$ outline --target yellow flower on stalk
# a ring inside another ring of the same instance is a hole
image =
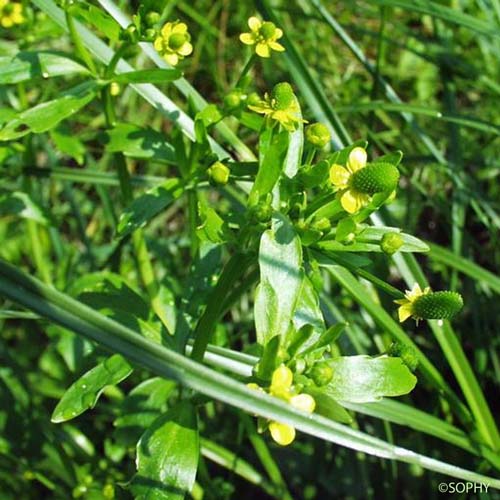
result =
[[[393,301],[401,306],[398,309],[398,316],[401,323],[410,317],[415,316],[414,305],[415,302],[418,298],[431,292],[430,287],[427,287],[422,290],[419,284],[416,282],[411,291],[407,290],[405,294],[405,298]],[[417,315],[416,320],[420,319]]]
[[[299,123],[307,123],[301,118],[300,107],[290,84],[286,82],[276,84],[270,95],[266,93],[263,100],[255,104],[248,105],[248,108],[263,115],[270,120],[273,120],[279,123],[290,132],[294,131]]]
[[[0,0],[0,25],[4,28],[10,28],[17,24],[22,24],[25,19],[23,15],[23,9],[22,4],[16,2],[12,2],[8,0]]]
[[[334,164],[330,167],[329,177],[331,182],[338,192],[341,204],[344,210],[351,214],[358,212],[362,208],[370,203],[372,196],[377,193],[387,193],[389,198],[389,193],[394,192],[397,186],[399,178],[399,172],[397,167],[387,162],[378,162],[367,164],[367,154],[365,149],[361,147],[354,147],[349,154],[346,166]]]
[[[366,167],[367,159],[367,154],[365,149],[360,147],[356,147],[350,152],[346,167],[336,164],[331,166],[329,175],[331,183],[340,193],[340,201],[343,208],[349,213],[354,214],[370,202],[370,196],[357,190],[352,187],[352,177],[354,173]]]
[[[247,33],[240,34],[240,41],[247,45],[255,45],[255,51],[258,56],[266,58],[269,58],[272,50],[279,52],[282,52],[286,49],[276,41],[283,36],[283,31],[275,26],[273,22],[264,22],[253,16],[248,19],[248,25],[251,31]]]
[[[191,38],[186,24],[178,21],[166,23],[162,28],[159,35],[154,42],[154,48],[156,49],[166,62],[173,66],[177,65],[179,61],[193,52],[193,47],[190,41]]]
[[[314,398],[308,394],[298,394],[293,389],[293,373],[289,368],[282,364],[277,368],[273,372],[269,389],[269,394],[288,402],[295,408],[308,413],[312,413],[316,406]],[[275,421],[269,422],[269,430],[274,441],[283,446],[291,444],[296,436],[295,428],[291,425]],[[246,386],[255,390],[264,391],[261,387],[254,383],[251,383]]]

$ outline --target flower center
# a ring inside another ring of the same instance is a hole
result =
[[[276,32],[276,29],[275,25],[271,22],[264,22],[259,29],[259,33],[262,37],[263,39],[267,41],[272,39]]]
[[[187,40],[187,38],[185,34],[179,33],[174,33],[169,37],[168,44],[169,48],[175,51],[176,50],[180,49]]]
[[[274,102],[274,108],[277,110],[285,110],[289,108],[294,102],[294,95],[292,87],[288,83],[284,82],[276,85],[273,89],[271,95],[272,99]]]

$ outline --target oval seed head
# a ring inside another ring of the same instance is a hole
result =
[[[216,184],[220,185],[224,185],[228,182],[230,174],[230,169],[225,165],[218,161],[212,164],[208,170],[208,174],[211,180]]]
[[[263,22],[259,30],[259,34],[265,39],[263,40],[269,40],[273,38],[276,32],[276,27],[272,22],[266,21],[267,22]]]
[[[462,297],[459,293],[450,291],[440,291],[438,292],[431,292],[420,296],[412,303],[413,316],[424,319],[450,319],[462,309],[463,305],[463,301]]]
[[[398,251],[402,247],[404,243],[402,236],[398,233],[394,232],[384,234],[381,240],[380,246],[383,252],[388,255],[392,255]]]
[[[416,370],[419,362],[417,351],[410,345],[399,342],[393,342],[389,348],[388,355],[392,357],[400,357],[403,362],[412,372]]]
[[[271,93],[271,97],[274,102],[274,108],[278,110],[285,110],[289,108],[294,102],[295,96],[292,88],[290,84],[286,82],[282,82],[275,85]]]
[[[185,33],[173,33],[168,39],[168,45],[170,49],[175,51],[176,50],[180,49],[188,39],[187,34]]]
[[[352,174],[351,185],[357,191],[371,195],[376,193],[390,191],[394,190],[397,186],[399,178],[399,171],[395,166],[389,163],[373,163],[359,170]]]
[[[329,130],[327,126],[322,123],[315,123],[306,127],[305,133],[306,139],[308,142],[317,148],[321,149],[329,143],[331,139],[331,135]]]

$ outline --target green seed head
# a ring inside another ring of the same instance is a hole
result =
[[[324,362],[320,362],[315,364],[312,368],[309,373],[310,378],[312,379],[317,386],[321,387],[326,385],[332,380],[333,376],[333,369],[328,363]]]
[[[397,186],[399,178],[399,171],[395,166],[389,163],[373,163],[355,172],[352,176],[351,185],[357,191],[371,195],[381,192],[393,191]]]
[[[230,169],[225,165],[217,160],[208,170],[208,173],[211,180],[216,184],[220,185],[224,185],[228,183],[230,173]]]
[[[286,82],[276,84],[272,91],[271,97],[275,104],[274,107],[278,110],[284,110],[289,108],[294,102],[295,96],[292,88],[290,84]]]
[[[322,123],[315,123],[308,126],[305,131],[306,140],[311,144],[316,147],[320,149],[326,146],[331,140],[331,136],[327,126]]]
[[[462,297],[459,293],[448,291],[442,291],[438,292],[431,292],[418,297],[413,303],[412,307],[414,316],[418,318],[427,319],[447,319],[451,318],[461,310],[463,306],[463,301]]]
[[[382,238],[380,244],[382,251],[388,255],[391,255],[398,251],[404,243],[402,236],[398,233],[392,232],[390,233],[385,233]]]
[[[184,44],[187,40],[187,38],[186,34],[182,33],[173,33],[168,39],[168,45],[170,49],[175,50],[180,49]]]
[[[265,39],[263,40],[269,40],[273,38],[276,32],[276,26],[271,22],[264,22],[261,26],[259,30],[259,34]]]

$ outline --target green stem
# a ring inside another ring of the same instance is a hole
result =
[[[241,73],[239,77],[234,86],[236,88],[241,88],[240,86],[243,81],[243,80],[256,61],[257,57],[255,53],[253,53],[243,68]]]
[[[214,330],[217,321],[223,309],[224,302],[229,292],[237,280],[245,273],[250,261],[249,255],[243,255],[240,253],[236,253],[229,260],[223,270],[218,282],[207,301],[207,305],[195,328],[193,349],[191,355],[194,360],[201,361],[207,348]]]
[[[32,251],[35,265],[40,274],[41,277],[44,282],[51,285],[52,281],[51,274],[47,264],[41,244],[38,225],[33,219],[28,219],[26,222]]]
[[[73,43],[76,51],[78,55],[85,64],[94,75],[97,74],[96,66],[95,66],[94,62],[86,48],[82,42],[75,25],[74,19],[70,13],[69,8],[64,11],[67,25],[70,36]]]

